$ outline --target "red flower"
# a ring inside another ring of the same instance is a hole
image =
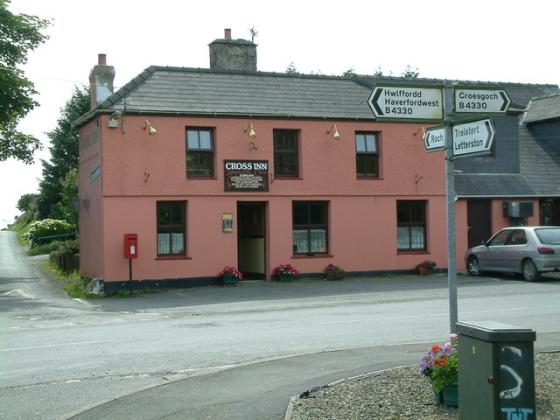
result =
[[[437,352],[442,348],[438,345],[433,345],[432,348],[432,352],[436,353]]]
[[[440,362],[441,366],[446,366],[447,362],[446,359],[442,359]]]
[[[440,361],[437,359],[434,360],[434,365],[439,366],[440,365]]]

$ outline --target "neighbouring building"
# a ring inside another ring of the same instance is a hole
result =
[[[114,70],[101,55],[91,74],[92,110],[80,119],[80,163],[79,174],[81,270],[84,276],[102,278],[108,291],[123,287],[129,276],[129,261],[123,254],[124,234],[138,235],[131,276],[147,285],[196,285],[217,283],[217,273],[226,265],[238,267],[249,278],[270,279],[274,266],[290,262],[302,273],[317,274],[331,262],[354,274],[410,270],[422,260],[434,260],[439,267],[446,267],[445,181],[443,152],[426,153],[422,137],[426,123],[376,122],[367,103],[373,85],[378,81],[432,85],[442,81],[361,76],[341,77],[258,72],[255,43],[232,39],[228,29],[223,38],[210,43],[210,69],[150,67],[113,94],[112,89]],[[558,86],[499,84],[511,95],[513,104],[506,116],[496,118],[496,147],[493,157],[466,159],[456,166],[463,171],[457,177],[457,258],[459,263],[470,239],[474,204],[483,200],[490,209],[490,231],[510,222],[500,206],[513,202],[532,203],[533,214],[526,221],[538,223],[541,213],[551,212],[550,223],[558,219],[559,158],[548,154],[549,149],[558,150],[558,105],[547,105],[553,96],[534,99],[525,114],[530,98],[558,92]],[[544,187],[539,181],[555,165],[556,171]],[[531,165],[537,153],[541,168]]]

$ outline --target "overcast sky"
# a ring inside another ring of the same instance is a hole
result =
[[[224,28],[232,28],[232,38],[250,39],[249,28],[257,29],[258,70],[283,72],[292,62],[299,72],[339,75],[352,67],[356,73],[371,74],[379,67],[398,76],[408,65],[419,70],[421,77],[473,80],[560,84],[560,60],[557,25],[560,3],[548,0],[519,1],[439,0],[383,1],[369,0],[323,1],[287,0],[280,2],[232,0],[197,1],[175,0],[11,0],[11,12],[32,14],[53,20],[47,32],[51,39],[30,54],[25,70],[27,75],[35,84],[40,105],[27,116],[20,126],[22,130],[41,139],[45,149],[35,155],[37,164],[31,166],[12,161],[0,162],[0,228],[12,221],[18,212],[15,206],[21,194],[36,192],[41,172],[40,159],[49,159],[47,133],[54,128],[61,108],[71,96],[75,85],[87,85],[89,71],[96,62],[98,53],[106,53],[108,62],[116,68],[115,86],[119,88],[150,65],[163,65],[207,68],[209,64],[208,44],[216,38],[223,38]]]

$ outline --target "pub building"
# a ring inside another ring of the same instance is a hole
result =
[[[426,153],[423,136],[427,123],[376,121],[367,102],[375,82],[406,83],[414,86],[433,85],[439,81],[365,76],[344,77],[257,72],[255,43],[233,38],[227,29],[224,38],[210,43],[210,69],[151,66],[114,93],[113,86],[115,71],[102,53],[90,73],[92,109],[75,123],[79,128],[80,265],[83,276],[102,279],[108,292],[124,287],[130,276],[144,286],[164,287],[218,284],[217,274],[226,266],[235,266],[249,279],[271,279],[273,268],[289,262],[305,275],[318,275],[330,262],[342,268],[350,275],[367,275],[386,272],[410,272],[420,261],[433,260],[441,269],[446,267],[446,236],[444,152]],[[463,255],[469,243],[468,210],[472,201],[488,203],[491,232],[510,223],[509,215],[500,213],[502,204],[512,202],[503,180],[504,191],[485,191],[497,186],[479,174],[501,164],[500,130],[511,149],[520,143],[519,124],[531,97],[558,92],[557,86],[502,84],[512,98],[511,111],[496,119],[496,152],[491,156],[459,164],[456,210],[458,266],[464,268]],[[515,195],[515,200],[529,202],[532,209],[525,222],[539,224],[540,199],[525,184],[527,197]],[[541,191],[554,208],[553,217],[557,218],[558,198]]]

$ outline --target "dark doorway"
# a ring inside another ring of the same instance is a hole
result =
[[[468,248],[475,246],[480,245],[482,241],[489,239],[492,233],[491,230],[491,201],[486,199],[469,199],[467,202],[467,213],[468,235]]]
[[[266,279],[266,202],[238,202],[237,207],[238,233],[238,267],[246,279]]]
[[[540,200],[540,225],[545,226],[556,226],[560,225],[560,198],[544,198]]]

